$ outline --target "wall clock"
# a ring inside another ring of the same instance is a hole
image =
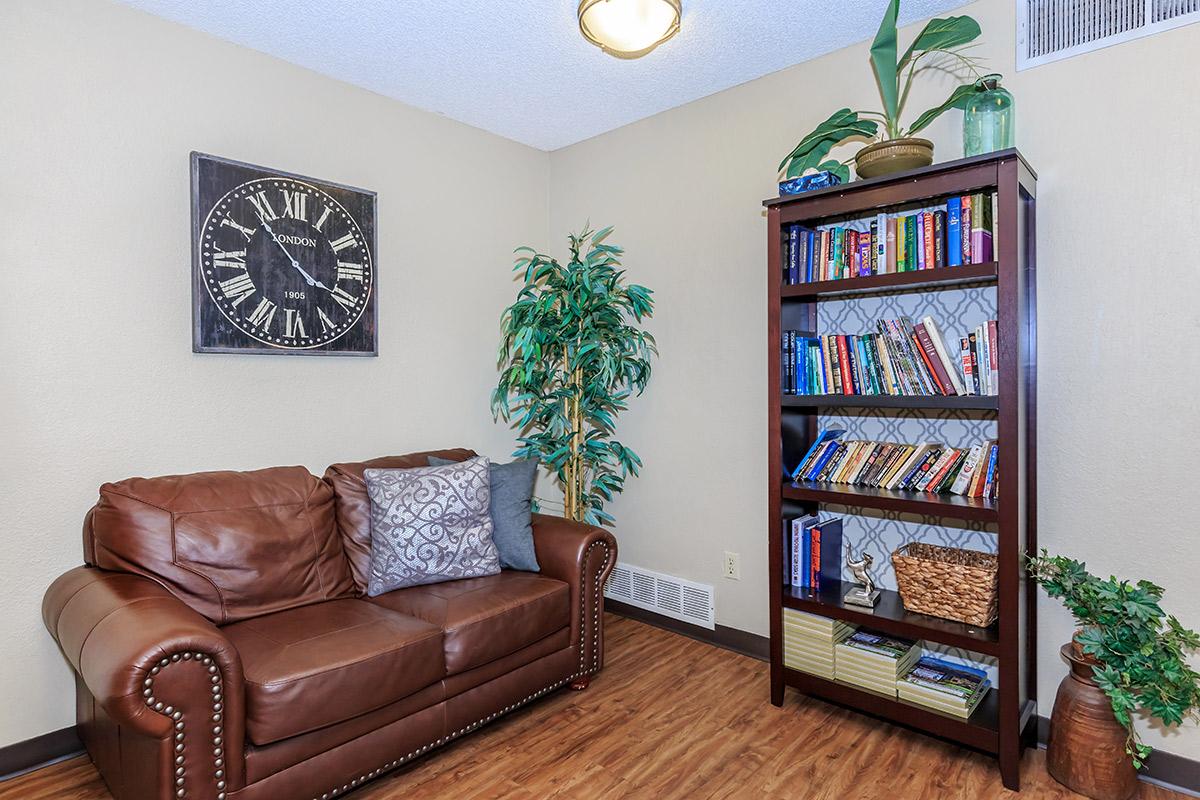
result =
[[[192,152],[193,312],[193,351],[207,353],[260,353],[306,355],[376,355],[375,255],[376,195],[372,192]]]

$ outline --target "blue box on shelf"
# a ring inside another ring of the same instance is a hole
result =
[[[779,192],[781,196],[799,194],[807,191],[839,185],[842,181],[838,176],[827,170],[786,180],[779,183]]]

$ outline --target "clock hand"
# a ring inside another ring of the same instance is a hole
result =
[[[287,257],[290,263],[301,275],[306,281],[309,286],[320,286],[328,291],[326,287],[307,273],[300,265],[298,261],[291,255],[280,241],[268,223],[264,221],[263,224],[264,229],[268,232],[272,239],[277,244]]]

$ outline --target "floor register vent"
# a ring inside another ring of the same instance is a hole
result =
[[[1016,0],[1018,24],[1017,49],[1017,69],[1022,70],[1200,21],[1200,0]]]
[[[606,583],[604,594],[608,598],[710,629],[715,628],[715,611],[713,590],[712,586],[694,582],[631,565],[618,562]]]

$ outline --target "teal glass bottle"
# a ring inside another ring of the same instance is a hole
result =
[[[970,96],[964,109],[963,126],[964,156],[973,156],[1013,147],[1015,143],[1015,110],[1013,96],[1000,85],[1001,75],[991,74],[979,79],[975,85],[976,92]]]

